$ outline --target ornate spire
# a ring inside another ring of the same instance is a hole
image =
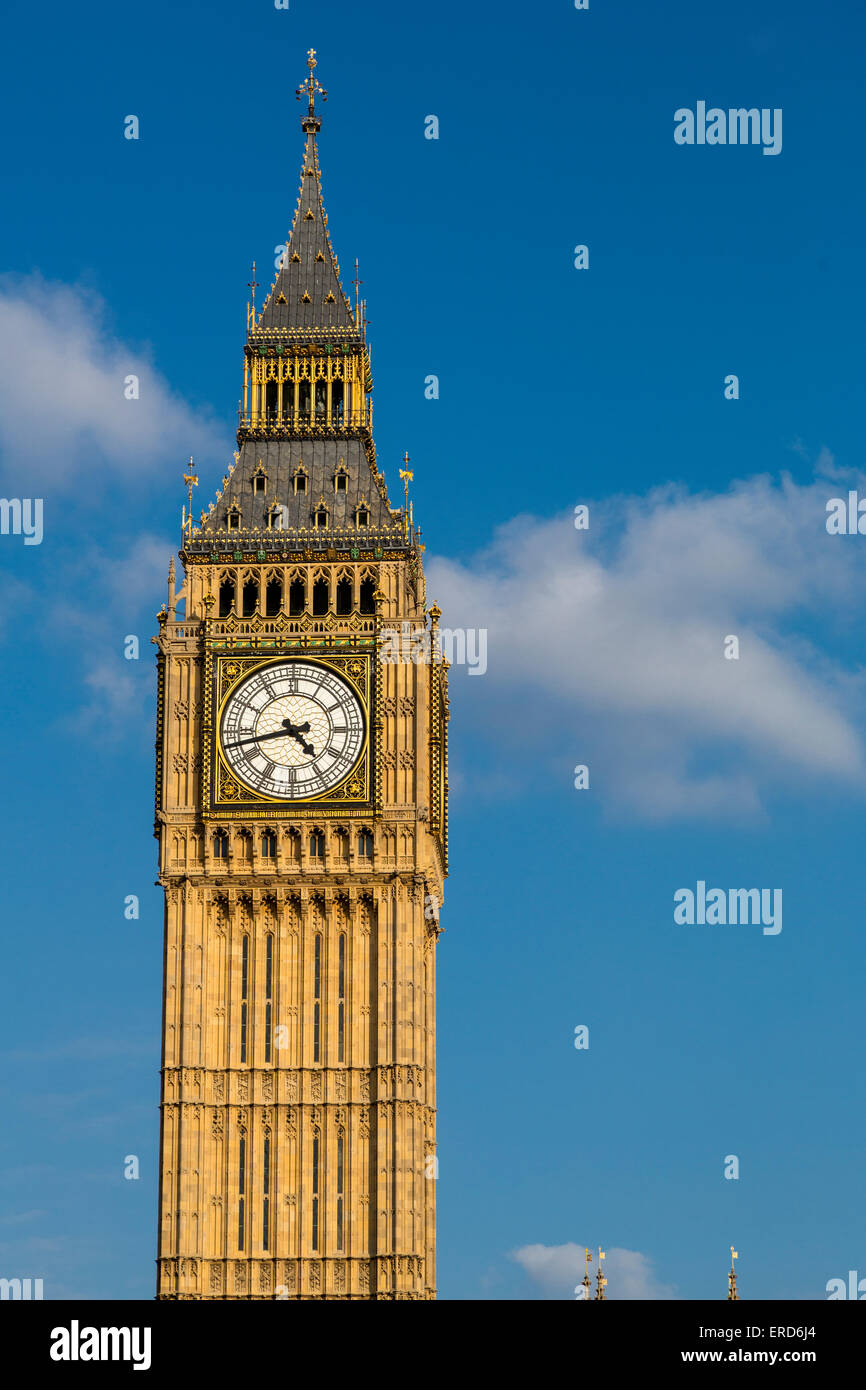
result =
[[[315,111],[316,93],[326,100],[326,94],[312,73],[316,65],[314,50],[310,50],[308,80],[297,89],[298,99],[307,96],[308,110],[301,122],[306,136],[299,195],[291,233],[282,256],[278,273],[257,319],[253,315],[252,328],[253,333],[297,329],[340,337],[358,334],[357,322],[341,283],[338,264],[331,244],[323,202],[316,136],[322,123]]]
[[[728,1275],[728,1283],[729,1287],[728,1296],[728,1301],[739,1301],[739,1295],[737,1289],[737,1282],[734,1262],[738,1257],[738,1252],[731,1245],[731,1269]]]

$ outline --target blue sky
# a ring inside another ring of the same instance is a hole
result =
[[[313,44],[328,97],[320,146],[330,231],[346,280],[358,255],[370,320],[378,453],[393,493],[404,449],[413,457],[415,511],[428,546],[428,590],[452,624],[488,629],[488,673],[452,673],[452,864],[440,945],[440,1297],[453,1299],[570,1298],[578,1246],[606,1246],[612,1297],[724,1297],[728,1246],[738,1246],[743,1297],[823,1298],[826,1280],[866,1266],[864,1200],[862,819],[864,810],[863,538],[826,535],[825,502],[865,483],[862,372],[862,16],[845,3],[615,4],[368,6],[295,0],[280,12],[261,4],[18,7],[9,17],[1,100],[5,197],[0,242],[0,484],[4,496],[44,498],[43,544],[0,536],[6,793],[0,1275],[44,1277],[47,1297],[149,1297],[153,1293],[162,911],[151,830],[154,675],[150,639],[179,525],[184,463],[193,452],[206,506],[231,456],[250,260],[266,283],[295,206],[302,145],[294,94]],[[674,111],[697,104],[783,109],[783,152],[674,144]],[[672,894],[696,885],[783,888],[784,930],[676,925]],[[144,383],[134,417],[121,391],[129,371]],[[140,636],[141,661],[123,661],[125,635]],[[573,529],[575,504],[590,504],[590,531]],[[141,1157],[141,1181],[121,1177],[128,1153]],[[740,661],[723,660],[725,635],[741,637]],[[590,766],[590,790],[573,789],[575,764]],[[123,140],[125,115],[139,115],[141,139]],[[140,920],[122,916],[129,893],[141,896]],[[426,115],[439,116],[439,141],[423,139]],[[740,1180],[723,1178],[727,1154],[740,1157]],[[575,245],[589,246],[589,270],[573,268]],[[589,1050],[572,1046],[577,1024],[590,1027]],[[724,400],[727,374],[739,376],[740,399]],[[424,399],[427,375],[439,376],[440,399]]]

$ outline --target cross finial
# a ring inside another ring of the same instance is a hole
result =
[[[318,130],[321,123],[315,112],[315,97],[318,92],[323,102],[327,101],[327,93],[315,77],[314,70],[317,65],[316,50],[311,48],[308,52],[307,65],[309,69],[309,77],[297,90],[296,95],[299,101],[306,92],[308,99],[308,116],[301,122],[304,129]]]

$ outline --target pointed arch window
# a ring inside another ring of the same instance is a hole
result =
[[[263,1196],[262,1225],[262,1242],[263,1250],[269,1250],[270,1187],[270,1137],[266,1135],[263,1146]]]
[[[336,611],[339,616],[346,616],[351,614],[353,602],[353,586],[351,578],[344,575],[338,579],[336,587]]]
[[[337,1188],[336,1233],[336,1249],[342,1252],[344,1243],[343,1235],[344,1211],[344,1137],[342,1132],[338,1135],[337,1144],[337,1165],[336,1184]]]
[[[266,830],[262,833],[261,842],[261,849],[262,857],[267,858],[275,858],[277,840],[276,833],[272,830]]]
[[[314,525],[315,529],[327,529],[329,525],[329,512],[327,506],[321,505],[314,511]]]
[[[233,578],[226,578],[220,583],[219,592],[219,617],[225,617],[229,616],[233,608],[235,601],[235,583]]]
[[[301,493],[304,494],[307,492],[307,473],[305,468],[300,466],[294,471],[293,478],[294,490],[295,494]]]
[[[283,583],[280,577],[270,577],[266,583],[265,598],[266,616],[272,617],[279,615],[282,608],[283,596]]]
[[[346,933],[340,933],[338,947],[338,1062],[343,1063],[345,1059],[345,1005],[346,997],[345,993],[346,963]],[[339,1189],[342,1190],[342,1184],[338,1184]]]
[[[310,858],[323,859],[325,850],[325,839],[324,832],[320,829],[313,829],[310,835]]]
[[[355,523],[358,528],[368,528],[370,523],[370,512],[366,505],[361,504],[356,508],[355,515]]]
[[[213,849],[214,857],[218,859],[227,859],[229,851],[229,841],[228,832],[223,829],[219,829],[214,833],[213,840]]]
[[[348,490],[349,474],[347,469],[341,466],[337,470],[334,476],[334,489],[337,494],[341,493],[345,494]]]
[[[304,578],[293,578],[290,584],[290,616],[300,616],[305,612],[306,606],[306,588]]]
[[[241,510],[237,505],[233,505],[228,511],[226,520],[227,530],[239,530],[241,522]]]
[[[244,1250],[244,1228],[246,1176],[246,1138],[242,1135],[239,1142],[238,1183],[238,1250]]]
[[[375,581],[371,578],[365,578],[361,580],[360,591],[360,600],[359,605],[361,614],[371,614],[375,613],[375,602],[374,598],[375,588]]]
[[[273,954],[274,936],[270,932],[266,938],[265,1023],[265,1063],[271,1063],[272,1031],[272,999],[273,977]]]
[[[314,939],[314,1007],[313,1030],[313,1062],[320,1062],[321,991],[322,967],[322,933],[316,932]]]
[[[247,1059],[248,986],[249,978],[249,935],[244,935],[242,939],[241,982],[241,1015],[240,1038],[240,1064],[245,1064]]]
[[[323,616],[328,613],[330,605],[329,584],[327,579],[323,578],[318,578],[313,585],[313,612],[314,616]]]
[[[249,579],[243,584],[242,597],[242,601],[243,617],[250,617],[255,615],[258,609],[259,595],[259,585],[257,579]]]
[[[364,828],[359,831],[358,838],[358,856],[364,858],[372,858],[373,854],[373,833],[368,829]]]
[[[317,1252],[319,1248],[319,1137],[317,1133],[313,1138],[312,1151],[312,1195],[311,1230],[311,1242],[313,1251]]]

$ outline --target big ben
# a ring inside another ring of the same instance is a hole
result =
[[[447,667],[436,640],[440,610],[427,604],[420,538],[406,496],[392,507],[372,436],[372,376],[363,302],[345,294],[324,211],[318,149],[323,99],[312,50],[302,88],[304,142],[298,205],[276,278],[261,307],[248,308],[236,453],[213,503],[193,522],[191,470],[181,546],[182,583],[170,566],[168,603],[159,615],[156,826],[165,910],[163,1040],[157,1297],[163,1299],[431,1299],[435,1297],[435,958],[447,857]]]

